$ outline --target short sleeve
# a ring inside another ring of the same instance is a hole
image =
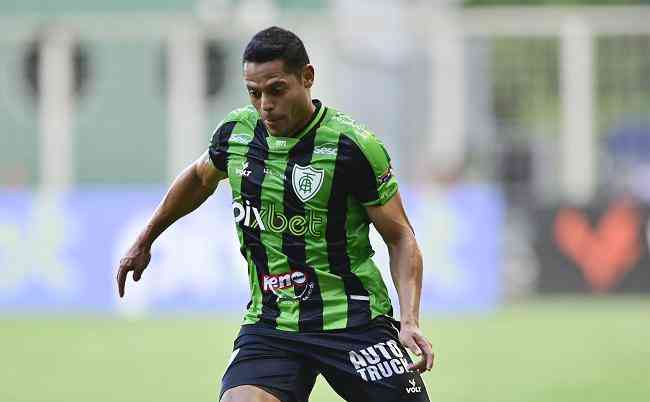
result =
[[[389,155],[384,146],[378,138],[368,132],[356,142],[343,135],[341,139],[349,150],[350,161],[346,173],[349,191],[363,206],[384,205],[398,192],[398,185],[393,173]]]
[[[227,160],[228,142],[236,122],[229,121],[220,124],[214,132],[209,147],[209,155],[212,162],[217,169],[223,172],[227,172]]]

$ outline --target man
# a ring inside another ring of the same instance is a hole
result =
[[[233,193],[233,211],[242,253],[248,264],[251,296],[229,365],[222,381],[221,402],[307,402],[317,375],[321,373],[340,396],[351,402],[429,401],[420,374],[434,365],[431,345],[419,330],[419,307],[422,271],[421,255],[404,211],[386,150],[375,136],[343,114],[310,97],[315,73],[301,40],[291,32],[273,26],[256,34],[246,47],[243,57],[243,77],[252,105],[231,112],[217,127],[208,150],[177,177],[150,221],[120,263],[117,279],[120,297],[124,295],[127,272],[133,271],[133,281],[139,281],[150,259],[151,244],[170,225],[202,204],[215,190],[220,180],[228,179]],[[372,221],[388,246],[392,276],[398,291],[401,310],[401,325],[392,319],[391,301],[372,256],[368,233]],[[422,359],[413,364],[402,344]]]

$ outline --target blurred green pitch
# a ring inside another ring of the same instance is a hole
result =
[[[650,395],[650,298],[603,298],[544,300],[510,306],[487,315],[428,319],[423,325],[437,352],[436,368],[425,376],[432,402],[465,402],[647,402]],[[229,319],[208,317],[175,318],[169,317],[134,321],[78,317],[74,318],[39,318],[28,316],[0,319],[0,401],[130,402],[215,401],[220,378],[230,355],[233,339],[238,327],[236,318]],[[341,400],[320,379],[310,402],[335,402]]]

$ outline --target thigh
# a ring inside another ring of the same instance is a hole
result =
[[[273,395],[272,391],[263,389],[262,387],[253,385],[242,385],[231,388],[224,392],[220,402],[283,402],[279,398]]]
[[[299,356],[289,351],[278,347],[273,341],[257,335],[247,335],[237,338],[231,361],[222,379],[221,398],[228,396],[223,394],[232,389],[232,394],[241,392],[234,389],[244,385],[256,386],[252,390],[248,388],[240,388],[251,392],[260,393],[256,390],[262,391],[266,394],[272,395],[281,402],[307,402],[310,393],[313,388],[317,374],[316,369]],[[232,402],[239,401],[233,398]],[[228,399],[222,399],[223,402]]]
[[[400,343],[396,329],[388,325],[379,325],[345,334],[337,334],[332,337],[336,342],[327,342],[330,351],[327,358],[320,359],[318,369],[333,389],[348,402],[428,402],[429,398],[420,374],[406,369],[412,361],[405,349]]]

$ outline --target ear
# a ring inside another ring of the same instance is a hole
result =
[[[302,78],[303,84],[305,88],[310,89],[313,85],[314,81],[315,71],[313,65],[309,64],[308,64],[303,68],[302,74]]]

